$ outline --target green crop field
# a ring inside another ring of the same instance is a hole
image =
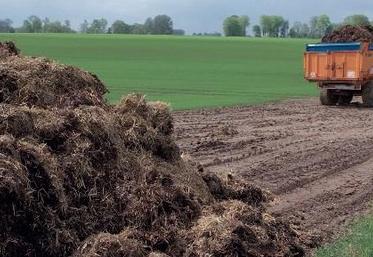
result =
[[[373,257],[373,216],[369,216],[359,220],[351,227],[351,231],[344,236],[343,236],[336,242],[332,244],[324,246],[317,251],[316,257]]]
[[[0,34],[0,40],[14,40],[25,55],[46,56],[64,63],[81,67],[99,75],[109,88],[110,92],[107,97],[112,102],[118,101],[122,95],[133,92],[144,93],[148,99],[170,102],[173,109],[179,109],[247,104],[253,104],[290,98],[316,95],[317,91],[313,85],[304,81],[302,71],[303,51],[306,40],[286,39],[226,38],[196,37],[114,35],[113,35],[46,34]]]

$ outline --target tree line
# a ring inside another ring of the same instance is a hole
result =
[[[0,20],[0,33],[12,33],[16,32],[23,33],[78,33],[76,32],[91,34],[144,34],[165,35],[169,35],[173,34],[178,35],[184,35],[185,31],[181,29],[174,29],[171,17],[164,15],[158,15],[153,18],[149,18],[142,24],[138,23],[132,24],[128,24],[122,20],[115,20],[110,26],[107,20],[103,18],[99,19],[94,19],[90,22],[86,20],[81,24],[79,30],[77,31],[71,28],[70,20],[60,21],[52,21],[48,18],[42,19],[37,16],[33,15],[24,20],[22,26],[17,28],[13,27],[13,22],[9,19]]]
[[[371,25],[373,24],[366,15],[355,14],[357,15],[352,15],[345,18],[342,23],[332,23],[330,17],[326,15],[315,16],[310,19],[309,23],[296,22],[290,27],[289,21],[281,16],[271,15],[262,15],[260,18],[260,22],[252,27],[253,36],[258,37],[281,37],[304,38],[319,38],[338,27],[345,25]],[[248,16],[241,16],[233,15],[225,19],[223,23],[223,28],[225,36],[247,36],[247,30],[250,25],[250,20]]]
[[[16,32],[29,33],[77,33],[102,34],[106,33],[111,34],[129,34],[180,35],[185,35],[185,31],[181,29],[174,29],[172,18],[167,15],[158,15],[153,18],[146,19],[144,23],[129,24],[122,20],[116,20],[110,26],[106,18],[94,19],[90,22],[86,20],[81,24],[78,32],[72,28],[69,20],[59,21],[57,20],[53,21],[48,18],[42,19],[38,16],[32,15],[23,21],[22,26],[15,28],[11,19],[0,19],[0,33],[12,33]],[[281,37],[304,38],[319,38],[331,31],[339,26],[348,24],[353,25],[371,25],[372,23],[367,16],[358,14],[346,17],[342,23],[333,23],[327,15],[313,16],[308,23],[302,22],[295,22],[290,26],[289,21],[281,16],[271,15],[262,15],[259,20],[259,24],[252,25],[252,35],[256,37]],[[223,22],[223,30],[225,36],[247,36],[250,25],[250,18],[246,15],[233,15],[226,18]],[[218,31],[214,33],[195,33],[192,35],[203,36],[222,36]]]

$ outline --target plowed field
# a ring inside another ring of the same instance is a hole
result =
[[[207,169],[213,171],[222,176],[230,174],[250,181],[273,192],[277,196],[271,207],[271,213],[292,219],[304,231],[317,235],[321,235],[327,240],[348,221],[367,209],[368,204],[373,198],[373,109],[364,108],[357,103],[344,107],[327,107],[319,105],[317,98],[256,106],[179,112],[175,112],[177,140],[183,151],[195,158]]]

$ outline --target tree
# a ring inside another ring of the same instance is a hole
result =
[[[352,15],[345,18],[343,24],[346,25],[352,25],[356,26],[357,25],[361,25],[365,26],[366,25],[370,25],[370,22],[368,17],[364,15],[360,15],[359,14],[355,15]]]
[[[272,16],[271,19],[272,19],[272,23],[271,32],[270,36],[274,37],[278,37],[281,36],[281,28],[282,28],[284,23],[286,22],[283,17],[279,16]]]
[[[205,36],[220,37],[223,35],[219,32],[206,32],[202,34]]]
[[[111,33],[116,34],[129,34],[131,32],[131,28],[130,25],[126,24],[125,22],[120,20],[117,20],[112,24],[111,29]]]
[[[34,15],[32,15],[26,20],[24,20],[23,25],[20,29],[21,32],[30,33],[41,33],[43,29],[43,24],[42,20],[38,17]]]
[[[148,17],[144,24],[144,29],[146,34],[153,34],[154,27],[154,23],[152,18],[149,17],[149,19]]]
[[[50,29],[46,32],[55,33],[65,33],[67,32],[67,28],[59,21],[55,21],[50,24]]]
[[[12,20],[8,19],[4,19],[6,20],[0,20],[0,33],[14,33],[15,31],[13,27],[12,26],[12,22],[13,24]]]
[[[108,23],[106,19],[102,18],[100,19],[94,19],[90,25],[87,30],[87,33],[96,34],[104,34],[106,32],[107,26]]]
[[[239,23],[241,27],[242,33],[241,31],[241,36],[246,36],[247,28],[248,28],[250,24],[250,20],[248,16],[247,15],[243,15],[239,17]]]
[[[304,22],[301,26],[300,34],[302,38],[303,37],[304,38],[309,37],[310,29],[309,25],[305,23]]]
[[[146,34],[145,29],[143,24],[140,24],[136,23],[132,25],[131,28],[131,33],[134,34]]]
[[[17,32],[26,33],[32,33],[32,27],[31,23],[27,20],[25,20],[24,19],[23,24],[18,30],[17,28]]]
[[[285,21],[283,17],[279,16],[270,16],[264,15],[262,16],[261,16],[260,20],[262,31],[263,36],[275,37],[279,37],[280,36],[281,28],[282,28],[284,33],[286,33],[288,28],[288,24],[287,21]]]
[[[289,36],[293,38],[304,38],[309,37],[310,31],[308,24],[299,22],[295,22],[289,32]]]
[[[326,15],[319,15],[321,16],[316,16],[311,18],[310,25],[310,36],[314,38],[319,38],[325,35],[325,34],[329,32],[333,29],[333,25],[330,20],[330,18]]]
[[[244,15],[240,16],[234,15],[231,16],[226,18],[223,23],[223,29],[226,36],[246,36],[246,32],[248,27],[250,24],[250,20],[248,16]]]
[[[43,21],[43,27],[42,31],[46,33],[71,33],[75,32],[75,31],[71,29],[69,20],[65,20],[63,24],[59,21],[50,21],[50,19],[49,18],[45,18]]]
[[[46,32],[44,33],[48,32],[50,24],[50,22],[49,18],[46,17],[43,21],[43,32]]]
[[[280,36],[284,38],[288,36],[289,28],[289,22],[286,20],[284,20],[281,25],[280,28]]]
[[[271,16],[263,15],[260,18],[260,22],[262,30],[263,37],[264,36],[269,36],[270,34],[272,25],[270,24],[272,23]]]
[[[224,20],[223,24],[223,28],[225,36],[242,36],[243,30],[241,25],[239,16],[235,15],[228,17]]]
[[[29,17],[29,20],[32,26],[32,30],[34,30],[31,32],[37,33],[41,33],[42,31],[42,22],[40,18],[34,15]]]
[[[153,20],[153,25],[152,34],[160,35],[165,34],[172,34],[173,32],[173,22],[171,18],[169,16],[165,15],[157,15]]]
[[[318,21],[318,17],[316,16],[315,16],[310,19],[310,37],[318,37],[317,25]]]
[[[222,35],[221,33],[217,32],[206,32],[202,33],[194,33],[191,35],[196,36],[201,36],[216,37],[221,37]]]
[[[260,37],[262,36],[261,27],[258,25],[254,25],[253,28],[253,32],[255,37]]]
[[[182,35],[180,36],[185,35],[185,30],[181,29],[174,29],[173,31],[173,35]]]
[[[289,31],[289,37],[292,38],[298,38],[298,33],[296,32],[294,27],[291,27]]]
[[[64,27],[71,29],[71,22],[70,21],[66,19],[64,22]]]
[[[320,16],[319,16],[317,25],[321,36],[325,35],[326,33],[331,32],[332,28],[333,27],[329,17],[326,15],[322,15]]]
[[[83,20],[85,21],[80,25],[80,32],[82,33],[86,33],[88,32],[89,24],[87,20]]]

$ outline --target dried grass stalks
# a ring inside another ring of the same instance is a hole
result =
[[[22,57],[13,43],[6,42],[0,45],[0,82],[1,86],[0,93],[0,102],[8,104],[34,106],[46,108],[49,107],[75,107],[83,104],[88,105],[102,106],[104,102],[103,96],[107,91],[102,82],[94,75],[74,67],[59,64],[45,58],[40,58]]]
[[[268,215],[264,214],[261,210],[236,200],[229,200],[220,202],[205,209],[203,214],[197,222],[195,226],[191,228],[188,235],[190,241],[185,256],[225,256],[229,257],[242,256],[254,257],[259,256],[304,256],[304,250],[295,244],[297,235],[287,224],[277,221]]]
[[[298,240],[289,228],[268,217],[262,203],[269,200],[269,194],[257,188],[234,180],[224,182],[215,176],[199,172],[196,165],[181,159],[179,150],[173,139],[173,122],[168,107],[161,103],[148,103],[140,95],[129,95],[117,106],[109,106],[101,98],[106,89],[96,77],[78,69],[60,65],[43,59],[33,59],[19,56],[16,51],[0,60],[0,89],[3,96],[0,107],[0,256],[73,256],[77,257],[112,256],[282,256],[294,254]],[[11,49],[2,43],[0,49]]]

